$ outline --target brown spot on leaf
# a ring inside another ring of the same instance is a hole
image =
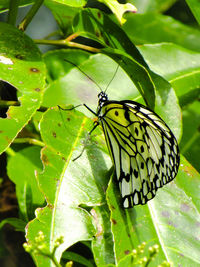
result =
[[[33,72],[37,73],[40,72],[39,69],[35,68],[30,68],[30,71]]]
[[[98,18],[101,18],[101,13],[99,11],[97,14]]]
[[[62,157],[62,160],[65,161],[66,161],[65,157]]]
[[[118,222],[114,219],[111,219],[112,223],[116,225],[117,223]]]
[[[54,131],[52,134],[55,139],[56,137],[56,133]]]
[[[125,250],[124,253],[126,255],[130,254],[130,251],[129,250]]]
[[[48,156],[47,158],[46,154],[42,154],[42,162],[44,162],[44,164],[48,165],[49,163]]]
[[[39,88],[35,88],[36,93],[37,92],[40,92],[42,90]]]
[[[17,54],[16,53],[15,58],[22,60],[24,59],[24,56],[19,54]]]
[[[61,123],[58,123],[58,126],[61,127]]]
[[[68,118],[67,117],[67,121],[70,121],[72,119]]]
[[[185,166],[184,168],[184,172],[186,172],[188,176],[189,176],[193,177],[194,175],[194,171],[195,171],[193,167],[191,165],[189,166]]]
[[[50,204],[48,204],[49,209],[53,209],[54,207],[54,205]]]
[[[95,32],[95,33],[97,37],[100,37],[101,33],[98,31]]]

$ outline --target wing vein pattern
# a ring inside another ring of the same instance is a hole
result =
[[[139,204],[145,204],[155,196],[157,190],[174,179],[178,171],[179,163],[179,153],[177,141],[170,129],[161,118],[152,111],[146,107],[133,101],[106,101],[101,105],[98,117],[102,126],[110,154],[115,165],[116,175],[122,197],[123,205],[125,208],[129,208]]]

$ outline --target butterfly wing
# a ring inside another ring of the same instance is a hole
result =
[[[179,163],[179,153],[177,141],[169,128],[161,118],[152,111],[144,106],[133,101],[106,101],[102,107],[99,117],[105,136],[109,151],[115,166],[116,174],[123,201],[124,208],[129,208],[139,204],[144,204],[155,196],[156,190],[174,179],[178,171]]]

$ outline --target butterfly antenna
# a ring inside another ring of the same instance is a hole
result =
[[[118,65],[114,73],[112,78],[106,88],[104,92],[105,93],[113,80],[118,70],[120,65],[118,63]]]
[[[91,81],[100,89],[101,92],[102,90],[102,89],[89,75],[82,70],[79,66],[72,62],[68,60],[65,59],[63,60],[69,63],[74,66],[82,73]]]

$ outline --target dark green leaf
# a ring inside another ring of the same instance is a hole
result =
[[[192,12],[198,23],[200,24],[200,8],[199,1],[197,0],[186,0],[186,1]]]
[[[26,222],[25,222],[22,220],[18,218],[7,218],[3,220],[2,220],[0,224],[0,229],[2,229],[5,224],[7,224],[12,225],[15,229],[16,231],[20,231],[24,232],[25,230]]]

